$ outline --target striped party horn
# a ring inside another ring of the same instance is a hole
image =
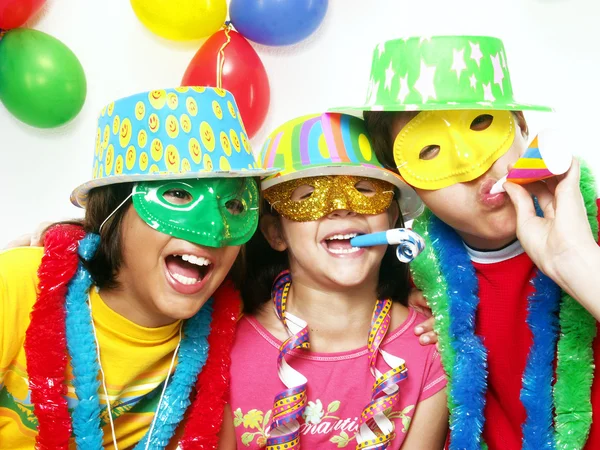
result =
[[[507,175],[494,184],[489,194],[493,194],[504,192],[503,184],[507,181],[517,184],[524,185],[563,174],[571,167],[572,155],[569,150],[568,146],[559,144],[561,141],[554,132],[546,130],[534,138],[522,157],[518,159],[514,166],[509,171]]]

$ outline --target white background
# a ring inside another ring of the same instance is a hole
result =
[[[266,123],[252,142],[257,151],[269,130],[296,116],[325,110],[329,107],[363,103],[366,93],[372,49],[382,40],[413,35],[456,34],[484,34],[502,38],[506,47],[508,64],[517,101],[551,105],[557,110],[562,130],[571,134],[572,152],[586,158],[599,175],[600,169],[598,106],[600,102],[600,2],[592,0],[330,0],[328,12],[320,29],[306,41],[290,47],[279,48],[255,46],[268,71],[271,87],[271,107]],[[111,100],[141,91],[178,85],[188,63],[202,42],[178,43],[157,38],[139,23],[127,0],[48,0],[43,10],[27,25],[55,36],[76,52],[86,72],[89,92],[81,114],[69,125],[53,130],[39,130],[18,122],[0,104],[0,247],[13,238],[33,230],[40,221],[78,217],[82,213],[68,201],[72,188],[91,177],[97,112]],[[527,118],[534,133],[550,116],[538,113]]]

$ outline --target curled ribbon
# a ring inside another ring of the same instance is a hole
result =
[[[382,450],[388,448],[395,437],[394,426],[393,422],[385,416],[385,411],[392,408],[397,402],[399,398],[399,390],[398,383],[407,378],[407,368],[404,360],[379,348],[388,331],[391,319],[390,315],[392,300],[386,300],[378,300],[371,321],[371,329],[368,340],[369,362],[371,372],[375,378],[370,402],[364,409],[361,415],[356,449]],[[382,374],[376,367],[377,355],[380,354],[391,369]]]
[[[291,276],[289,271],[283,271],[275,281],[272,294],[278,316],[291,336],[280,346],[277,364],[279,377],[286,387],[274,398],[273,417],[272,422],[269,428],[266,446],[266,450],[276,450],[284,448],[287,450],[300,448],[299,439],[300,425],[299,420],[302,416],[307,402],[306,388],[307,380],[305,376],[291,367],[285,360],[285,356],[295,349],[299,348],[310,349],[307,322],[286,311],[287,298],[291,284]]]

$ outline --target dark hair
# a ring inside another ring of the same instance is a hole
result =
[[[272,284],[279,273],[284,270],[289,269],[288,253],[274,250],[269,244],[262,232],[257,231],[246,245],[246,261],[247,265],[246,278],[241,289],[243,301],[243,311],[247,314],[255,314],[263,304],[270,300]],[[377,293],[378,298],[388,298],[406,305],[410,289],[408,265],[400,262],[396,256],[394,248],[388,246],[381,263]],[[275,215],[267,201],[263,201],[261,217],[268,214]],[[395,227],[403,227],[404,223],[400,214]]]
[[[123,263],[123,249],[122,226],[124,217],[132,203],[130,198],[120,207],[121,203],[132,193],[133,183],[120,183],[92,189],[89,193],[84,218],[80,220],[65,221],[57,224],[73,224],[82,226],[87,233],[96,233],[101,235],[100,243],[95,255],[85,264],[96,286],[100,288],[114,288],[118,286],[117,275]],[[241,251],[228,274],[238,289],[240,289],[245,269],[244,252],[243,245]],[[114,213],[100,231],[100,226],[112,212]],[[46,230],[50,228],[56,224],[52,224]]]
[[[404,115],[408,115],[415,116],[419,112],[407,111],[390,111],[386,112],[380,111],[365,111],[363,114],[367,130],[370,136],[374,152],[378,160],[386,167],[396,172],[398,172],[394,159],[393,152],[393,140],[391,130],[395,119]],[[512,111],[524,136],[528,135],[528,128],[522,111]]]

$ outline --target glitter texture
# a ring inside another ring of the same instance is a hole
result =
[[[320,176],[295,179],[271,187],[264,191],[264,197],[278,213],[289,220],[302,222],[317,220],[336,210],[346,210],[361,214],[379,214],[385,212],[390,206],[394,197],[394,186],[387,182],[372,178],[358,176],[338,175],[336,176]],[[309,197],[298,200],[293,200],[292,195],[297,188],[305,185],[313,186],[314,190]],[[355,186],[362,181],[369,182],[374,191],[366,195]]]

